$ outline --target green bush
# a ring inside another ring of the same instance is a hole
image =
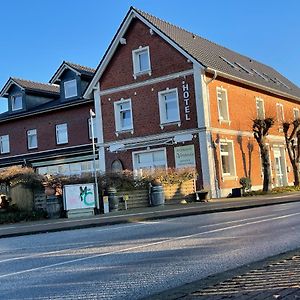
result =
[[[15,223],[23,221],[30,221],[46,219],[47,217],[47,213],[41,210],[31,211],[21,211],[14,207],[10,207],[10,209],[0,213],[0,224]]]

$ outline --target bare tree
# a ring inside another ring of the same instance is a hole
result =
[[[288,153],[289,158],[293,169],[294,181],[294,186],[298,186],[300,185],[299,178],[299,174],[300,152],[300,120],[298,119],[297,119],[292,122],[284,122],[283,125],[283,129],[285,140],[286,146]],[[291,132],[290,130],[291,127]]]
[[[263,119],[257,118],[253,120],[253,126],[252,124],[253,133],[254,137],[258,144],[259,145],[262,164],[263,172],[263,190],[264,192],[268,192],[270,188],[271,179],[270,168],[270,164],[269,153],[266,139],[270,129],[274,124],[274,118],[270,117],[268,117]]]

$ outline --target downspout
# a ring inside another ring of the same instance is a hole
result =
[[[217,198],[220,198],[221,194],[220,196],[219,180],[217,174],[218,176],[216,169],[215,149],[216,146],[213,140],[211,140],[213,151],[213,167],[215,182],[215,190]],[[206,85],[206,93],[209,100],[209,94],[208,85],[214,81],[217,77],[218,75],[216,70],[212,69],[209,69],[208,67],[204,70],[209,71],[213,71],[214,73],[213,77],[210,79],[206,81],[205,79],[203,80]],[[209,124],[211,124],[211,116],[210,105],[210,101],[208,101],[209,119]]]

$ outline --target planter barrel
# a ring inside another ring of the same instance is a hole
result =
[[[158,186],[152,186],[151,189],[151,205],[154,206],[164,205],[165,201],[165,197],[163,187],[160,185],[156,185]]]
[[[116,188],[112,187],[108,187],[106,192],[107,192],[108,199],[109,205],[109,211],[116,211],[118,210],[119,200],[116,194],[117,192]]]

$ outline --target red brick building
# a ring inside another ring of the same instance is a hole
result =
[[[92,162],[93,158],[90,129],[90,109],[93,109],[93,100],[83,99],[82,95],[94,74],[94,69],[67,62],[63,62],[48,84],[14,78],[10,78],[2,89],[0,95],[8,99],[8,111],[0,115],[0,163],[1,167],[13,165],[31,165],[40,173],[79,174],[93,169]]]
[[[88,99],[94,98],[96,114],[97,136],[100,155],[100,169],[105,172],[114,169],[132,169],[138,174],[144,170],[157,168],[195,166],[199,174],[198,188],[210,189],[212,197],[226,196],[234,188],[240,186],[239,179],[250,174],[254,189],[262,186],[261,166],[258,146],[253,139],[252,120],[258,116],[262,117],[266,114],[276,117],[278,122],[269,136],[269,143],[272,169],[273,185],[283,185],[292,184],[293,179],[289,162],[285,150],[281,124],[284,119],[298,117],[299,111],[300,89],[272,68],[200,37],[134,8],[131,8],[113,39],[84,95]]]

